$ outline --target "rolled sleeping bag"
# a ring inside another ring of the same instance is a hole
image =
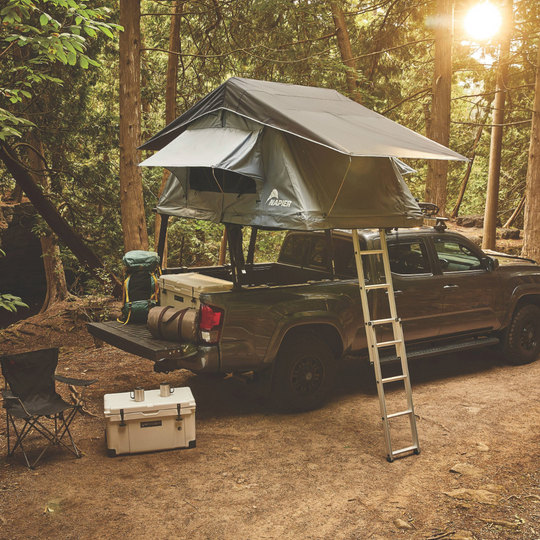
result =
[[[198,341],[198,310],[193,308],[187,308],[178,310],[170,306],[159,306],[152,308],[149,312],[147,326],[153,337],[159,340],[181,342],[194,342]]]

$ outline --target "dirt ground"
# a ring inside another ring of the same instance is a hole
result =
[[[203,378],[184,370],[166,375],[153,373],[152,363],[107,346],[97,349],[85,329],[86,317],[100,318],[104,310],[100,304],[85,300],[58,305],[55,309],[0,332],[0,353],[61,346],[58,374],[99,379],[88,391],[87,408],[94,416],[79,416],[73,433],[85,456],[78,460],[64,449],[50,448],[35,472],[26,469],[21,452],[7,459],[5,417],[0,418],[0,539],[213,539],[371,539],[540,539],[540,474],[539,470],[540,362],[520,367],[509,367],[491,351],[437,357],[411,362],[410,370],[422,454],[387,463],[372,368],[349,358],[341,363],[334,395],[322,409],[309,413],[289,415],[276,413],[268,401],[236,379]],[[167,379],[175,386],[190,386],[196,400],[197,448],[108,458],[104,439],[103,394],[125,392],[139,385],[151,390]],[[397,424],[392,431],[397,445],[410,445],[407,426]],[[389,392],[390,407],[403,408],[399,389]]]

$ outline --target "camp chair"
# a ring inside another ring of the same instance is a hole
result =
[[[0,363],[6,386],[2,393],[6,415],[8,456],[12,456],[16,449],[20,446],[28,467],[33,469],[51,444],[61,445],[71,451],[77,458],[81,457],[70,432],[69,427],[77,412],[82,410],[82,400],[85,389],[97,380],[83,380],[63,377],[55,374],[58,361],[58,348],[52,348],[19,354],[0,356]],[[33,429],[49,441],[32,465],[31,465],[22,442]],[[75,404],[69,404],[56,392],[55,381],[83,388]],[[10,433],[12,427],[15,434],[15,444],[11,449]],[[62,439],[67,435],[72,443],[67,443]],[[55,422],[53,427],[50,422],[46,418]],[[18,428],[15,419],[20,423]]]

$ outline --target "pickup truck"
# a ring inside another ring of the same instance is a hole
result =
[[[335,230],[331,233],[291,231],[285,236],[277,263],[246,264],[242,275],[242,285],[215,292],[202,292],[198,298],[200,338],[195,344],[154,340],[145,325],[123,325],[114,321],[89,324],[88,329],[94,337],[129,352],[154,361],[157,373],[186,368],[196,373],[230,373],[252,381],[280,407],[298,411],[316,408],[322,404],[331,391],[338,361],[345,355],[367,359],[367,346],[351,235],[350,231]],[[536,360],[540,353],[540,267],[534,261],[502,254],[485,253],[464,236],[439,226],[389,231],[387,237],[397,311],[402,320],[409,359],[481,347],[499,348],[511,364],[525,364]],[[192,272],[226,282],[232,280],[230,266],[171,268],[165,270],[166,275]],[[388,302],[383,288],[369,291],[371,315],[375,320],[389,317]],[[361,249],[379,249],[379,231],[359,231]],[[380,263],[372,258],[366,262],[366,283],[381,283]],[[397,360],[394,347],[381,350],[381,362]],[[381,326],[378,330],[381,342],[390,339],[391,327]]]

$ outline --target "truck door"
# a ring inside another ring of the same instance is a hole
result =
[[[464,333],[484,329],[488,330],[499,326],[500,307],[497,307],[497,300],[500,296],[500,281],[498,272],[486,269],[482,261],[483,255],[465,241],[455,238],[442,236],[433,238],[436,253],[442,273],[443,309],[441,324],[441,335]]]
[[[440,281],[441,276],[434,274],[425,241],[421,236],[416,238],[388,238],[389,256],[398,317],[402,318],[405,340],[408,342],[436,337],[439,333],[441,324],[442,302],[442,289]],[[389,316],[389,308],[386,301],[380,319]],[[392,340],[390,328],[384,334],[385,339]]]

